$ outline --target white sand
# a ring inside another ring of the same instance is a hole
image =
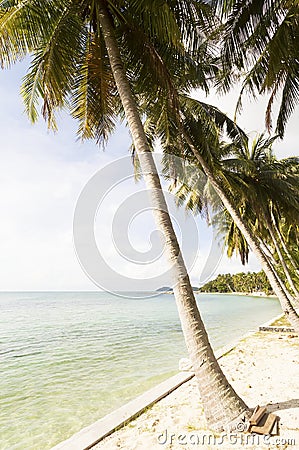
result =
[[[114,433],[97,444],[91,450],[112,450],[116,449],[135,450],[152,450],[205,449],[218,450],[225,449],[238,450],[244,448],[252,450],[261,449],[299,449],[299,394],[298,390],[299,376],[299,339],[288,334],[258,332],[240,341],[234,349],[220,359],[221,366],[228,379],[238,393],[247,403],[251,407],[269,405],[267,409],[280,417],[279,436],[268,438],[263,436],[254,438],[250,435],[237,435],[212,437],[211,433],[207,430],[195,377],[177,389],[127,425]]]

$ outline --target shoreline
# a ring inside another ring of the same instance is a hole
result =
[[[194,291],[192,292],[196,295],[227,295],[246,296],[250,297],[267,298],[278,298],[277,295],[273,294],[265,294],[267,293],[261,291],[257,292],[207,292]],[[169,295],[174,295],[174,291],[164,291],[166,292],[162,292],[162,294]]]
[[[167,410],[163,412],[159,411],[164,404],[172,411],[187,408],[184,414],[188,417],[188,403],[186,408],[186,396],[192,400],[189,409],[192,413],[195,408],[199,409],[202,425],[204,426],[203,412],[200,408],[200,401],[198,391],[196,387],[196,380],[191,372],[179,372],[179,373],[133,400],[117,410],[84,429],[52,448],[52,450],[81,450],[91,448],[92,450],[117,448],[130,449],[143,449],[162,448],[157,443],[155,448],[152,441],[154,429],[150,423],[154,415],[153,423],[162,423],[167,414]],[[244,343],[251,340],[257,340],[260,344],[267,341],[273,351],[273,341],[280,343],[281,338],[277,332],[275,339],[266,333],[261,333],[257,331],[253,331],[242,336],[238,341],[215,352],[217,357],[220,361],[221,366],[224,365],[225,372],[234,370],[231,364],[227,364],[229,357],[240,352],[244,359],[249,350]],[[147,446],[140,443],[135,445],[135,435],[136,427],[141,433],[140,437],[146,431],[147,438],[152,442]],[[242,376],[240,381],[236,376],[228,379],[235,386],[238,380],[242,384]],[[273,353],[268,362],[278,361]],[[299,402],[295,419],[299,422]],[[253,355],[257,348],[262,347],[255,342]],[[267,361],[262,350],[262,357],[258,359]],[[248,387],[248,381],[245,377],[243,384]],[[299,377],[299,368],[294,378]],[[286,341],[286,335],[284,334],[282,340]],[[181,444],[177,447],[168,448],[182,448]],[[194,406],[194,398],[198,398]],[[259,399],[257,403],[261,403],[263,399]],[[184,422],[181,423],[182,429],[184,428]],[[275,321],[280,315],[270,321]],[[255,403],[248,406],[255,407]],[[292,341],[298,342],[298,338]],[[299,434],[297,442],[299,446]],[[286,356],[285,350],[282,355]],[[167,421],[167,426],[171,425]],[[234,368],[238,371],[238,367]]]
[[[194,293],[199,294],[210,295],[208,294],[217,295],[232,295],[241,296],[256,297],[261,298],[259,297],[266,298],[279,298],[274,294],[267,294],[264,292],[252,292],[254,293],[246,292],[196,292]]]

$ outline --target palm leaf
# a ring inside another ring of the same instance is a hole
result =
[[[117,112],[120,108],[114,79],[112,75],[106,50],[104,47],[102,39],[92,32],[90,32],[86,39],[85,50],[80,67],[74,81],[73,92],[71,100],[71,110],[72,114],[79,122],[78,135],[83,139],[87,139],[91,138],[103,143],[107,140],[109,134],[113,131],[115,124]]]
[[[21,90],[28,115],[33,122],[37,120],[39,99],[43,100],[42,113],[47,122],[49,127],[56,129],[55,115],[55,111],[63,107],[67,104],[67,98],[74,81],[74,75],[79,61],[83,37],[82,26],[78,14],[78,6],[74,6],[68,2],[62,2],[57,5],[48,5],[49,22],[52,25],[43,30],[43,35],[39,37],[37,48],[35,48],[34,57],[30,67],[29,72],[24,78]]]

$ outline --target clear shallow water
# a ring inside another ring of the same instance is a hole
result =
[[[179,358],[187,356],[173,295],[163,295],[147,299],[121,298],[105,293],[0,293],[0,450],[46,450],[117,407],[176,372]],[[243,335],[281,312],[278,300],[271,299],[210,294],[198,294],[197,298],[212,344],[215,349],[234,341]]]

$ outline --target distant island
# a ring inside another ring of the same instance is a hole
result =
[[[165,287],[166,286],[156,289],[156,292],[168,292],[173,291],[173,289],[169,287]]]
[[[272,295],[273,291],[267,278],[264,272],[260,271],[261,272],[243,272],[235,274],[230,274],[230,273],[218,275],[215,279],[208,282],[200,288],[199,287],[199,292],[205,292],[232,293],[236,292],[247,293],[263,293],[267,295]]]
[[[172,293],[173,293],[173,288],[167,287],[162,287],[157,289],[156,288],[156,292],[169,293],[167,294]],[[200,288],[198,287],[196,287],[192,286],[193,291],[198,292],[199,292]]]

